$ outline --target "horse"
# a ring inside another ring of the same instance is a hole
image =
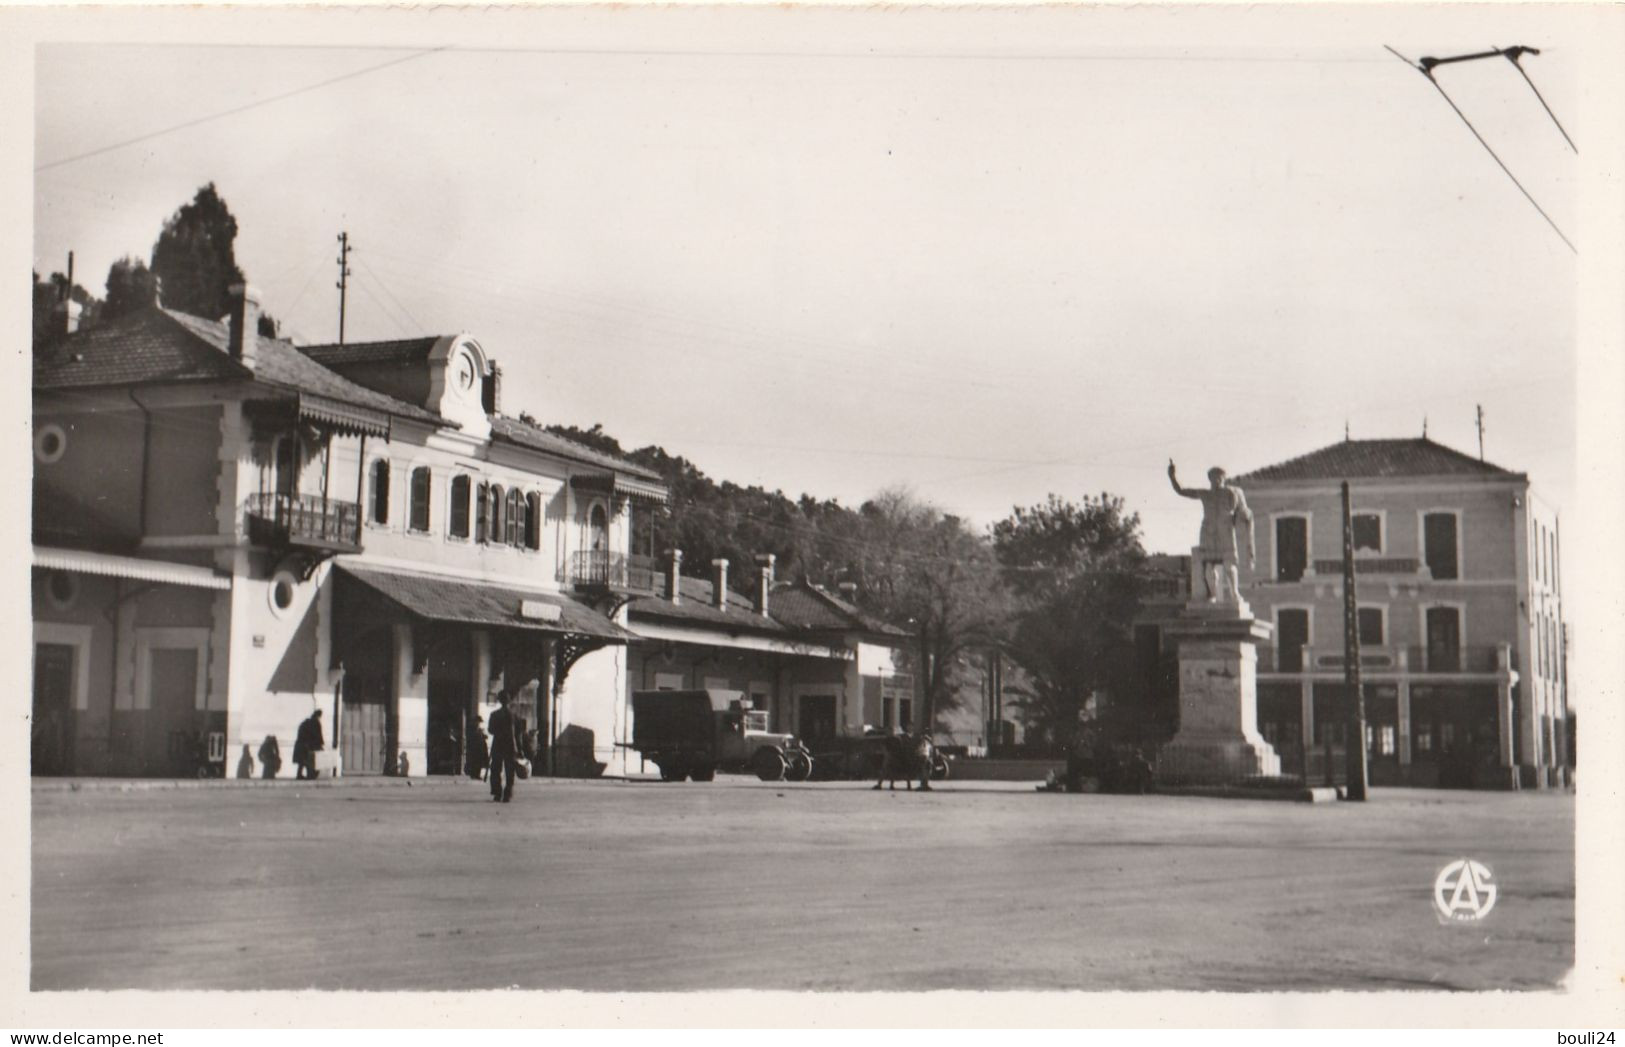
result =
[[[935,749],[929,734],[922,732],[916,735],[907,734],[886,736],[883,740],[883,760],[878,779],[873,789],[877,791],[889,780],[891,790],[895,791],[895,781],[902,777],[908,790],[912,792],[914,780],[918,779],[922,792],[931,790],[930,780]]]

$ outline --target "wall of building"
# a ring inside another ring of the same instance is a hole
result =
[[[1464,667],[1497,691],[1503,725],[1501,763],[1524,763],[1523,784],[1549,784],[1553,776],[1543,768],[1556,763],[1562,694],[1549,657],[1545,675],[1540,670],[1539,629],[1556,632],[1561,616],[1554,539],[1542,560],[1541,546],[1556,529],[1555,516],[1531,497],[1525,481],[1508,479],[1487,483],[1427,482],[1354,485],[1352,512],[1377,511],[1384,520],[1381,552],[1357,551],[1357,560],[1426,560],[1420,520],[1425,512],[1457,511],[1459,578],[1434,580],[1427,570],[1395,570],[1396,565],[1357,573],[1358,604],[1385,610],[1382,648],[1396,656],[1390,668],[1367,669],[1367,681],[1399,680],[1397,649],[1403,648],[1409,664],[1408,687],[1432,687],[1446,682],[1425,671],[1426,610],[1434,605],[1459,608]],[[1256,485],[1245,488],[1255,519],[1257,570],[1243,572],[1243,591],[1257,616],[1275,623],[1282,607],[1309,609],[1313,658],[1341,655],[1344,640],[1341,572],[1313,573],[1313,560],[1341,561],[1341,498],[1335,484],[1316,490]],[[1298,582],[1275,581],[1274,518],[1280,514],[1310,513],[1311,572]],[[1509,644],[1517,683],[1499,670],[1498,647]],[[1380,646],[1361,636],[1364,651]]]

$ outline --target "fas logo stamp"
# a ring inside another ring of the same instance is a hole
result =
[[[1433,894],[1436,909],[1443,920],[1454,922],[1475,922],[1484,918],[1493,908],[1497,900],[1498,888],[1488,867],[1473,859],[1459,859],[1446,865],[1436,877]]]

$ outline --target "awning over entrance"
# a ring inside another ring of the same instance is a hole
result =
[[[429,621],[523,630],[590,638],[607,642],[622,643],[639,639],[591,607],[559,594],[509,588],[480,583],[341,564],[335,566],[336,572],[413,615]]]
[[[231,579],[205,567],[97,552],[66,549],[35,545],[33,549],[33,566],[42,568],[225,591],[231,589]]]

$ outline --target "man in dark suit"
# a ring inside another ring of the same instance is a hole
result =
[[[491,715],[489,722],[490,771],[489,778],[493,801],[511,802],[519,753],[519,742],[516,722],[509,705],[511,700],[507,690],[501,690],[498,695],[499,708]]]
[[[294,753],[294,761],[296,765],[296,779],[316,779],[318,775],[315,764],[315,754],[325,749],[321,720],[322,712],[319,707],[305,720],[299,726],[297,730]]]

